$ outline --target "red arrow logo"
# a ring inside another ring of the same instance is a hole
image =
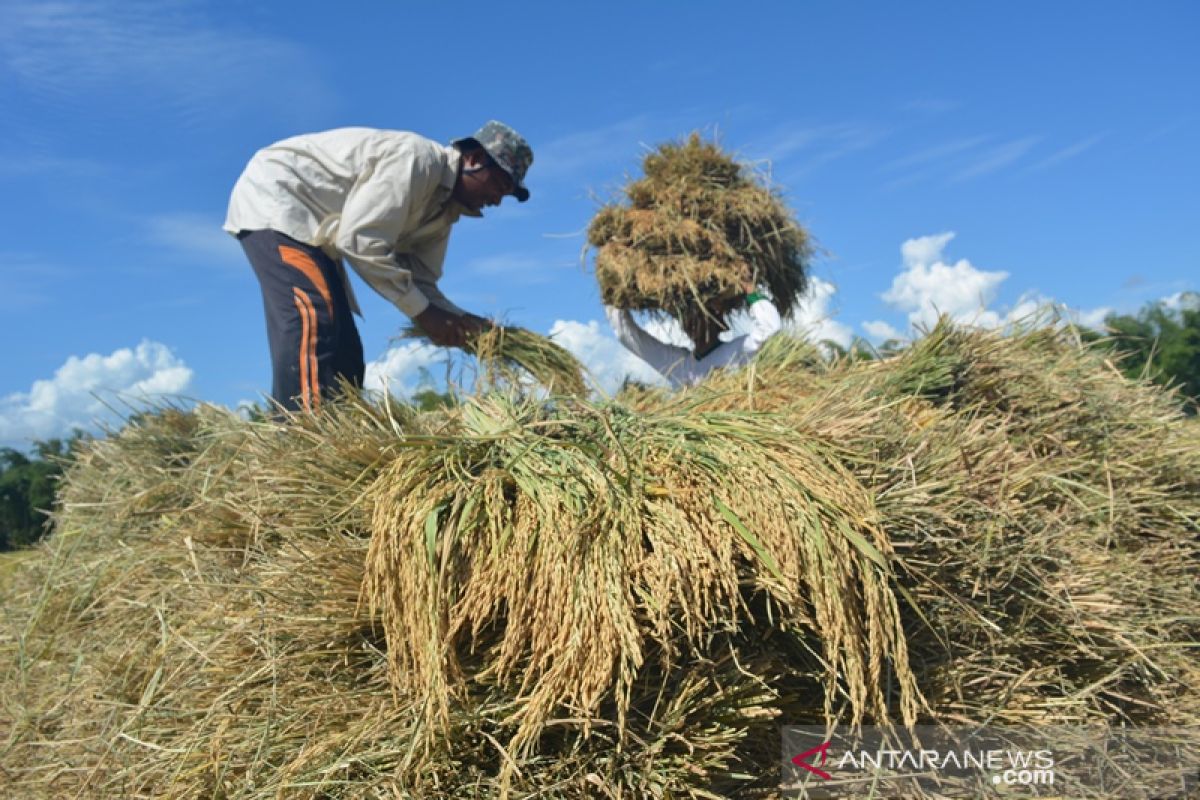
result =
[[[819,753],[821,757],[819,764],[824,765],[826,762],[829,748],[831,744],[831,740],[814,747],[792,758],[792,763],[818,776],[824,780],[831,780],[832,776],[828,773],[807,762],[806,759]]]

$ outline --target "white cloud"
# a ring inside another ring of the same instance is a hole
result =
[[[939,162],[950,157],[978,147],[988,141],[989,136],[976,136],[948,141],[919,151],[892,161],[883,167],[883,171],[896,171],[925,165],[930,162]]]
[[[891,340],[900,340],[904,338],[903,334],[897,330],[890,324],[884,321],[875,320],[863,322],[862,327],[872,341],[879,343]]]
[[[236,239],[221,228],[221,220],[205,215],[194,213],[175,213],[155,216],[146,220],[147,237],[154,243],[162,247],[168,248],[193,261],[200,261],[214,265],[249,269],[248,264]]]
[[[782,162],[800,153],[810,154],[806,166],[813,167],[850,153],[871,147],[886,136],[886,132],[878,128],[851,122],[843,122],[813,126],[791,125],[779,126],[757,145],[752,145],[750,151],[771,162]]]
[[[133,349],[122,348],[108,355],[94,354],[70,357],[55,373],[53,378],[35,381],[28,393],[14,393],[0,399],[0,441],[26,445],[30,440],[66,436],[75,428],[92,429],[100,421],[111,416],[108,406],[151,401],[185,392],[190,384],[193,372],[163,344],[146,340]]]
[[[1104,330],[1105,326],[1105,320],[1108,315],[1114,313],[1115,309],[1106,306],[1088,310],[1075,310],[1069,311],[1073,321],[1078,325],[1100,331]]]
[[[1200,310],[1200,293],[1192,291],[1181,291],[1165,297],[1160,301],[1166,309],[1173,311],[1192,310],[1190,311]]]
[[[996,313],[987,309],[993,300],[999,286],[1008,276],[1008,272],[979,270],[964,258],[953,264],[943,262],[943,251],[955,234],[947,233],[907,240],[902,244],[901,251],[905,267],[881,298],[895,309],[907,312],[910,326],[931,326],[940,314],[947,314],[956,321],[994,328],[1001,321]]]
[[[802,297],[790,316],[783,320],[783,330],[800,336],[813,343],[832,341],[844,347],[849,346],[853,338],[852,330],[847,326],[833,319],[836,311],[830,307],[837,290],[835,284],[815,277],[810,279],[808,290]],[[690,349],[693,345],[677,321],[670,317],[654,317],[645,321],[641,327],[663,342]],[[721,340],[728,340],[749,333],[751,321],[749,316],[744,310],[731,316],[729,331],[721,335]]]
[[[623,347],[608,331],[607,325],[596,321],[556,320],[548,335],[579,359],[587,369],[596,386],[607,395],[615,393],[626,379],[654,385],[666,385],[665,380],[650,366]],[[409,397],[431,378],[440,379],[448,368],[454,380],[471,378],[474,360],[461,358],[452,351],[419,342],[410,342],[391,348],[378,359],[366,365],[365,388],[374,391],[388,390],[395,396]],[[669,327],[651,322],[646,327],[665,340],[669,337]]]
[[[445,349],[421,342],[409,342],[389,349],[379,358],[366,364],[364,387],[370,391],[389,392],[397,396],[408,397],[420,388],[430,368],[447,363],[448,354]]]
[[[1017,322],[1033,320],[1049,309],[1053,308],[1060,312],[1066,311],[1065,305],[1057,303],[1051,298],[1045,296],[1035,291],[1028,291],[1021,296],[1016,303],[1004,316],[1004,322]]]
[[[902,259],[906,266],[920,266],[932,264],[940,259],[947,244],[957,235],[951,231],[939,234],[906,240],[901,246]]]
[[[1105,306],[1089,309],[1080,309],[1071,307],[1035,291],[1028,291],[1020,297],[1014,306],[998,317],[998,324],[1008,326],[1023,324],[1061,324],[1066,322],[1100,331],[1105,330],[1104,318],[1115,310],[1111,307]]]
[[[555,341],[576,356],[588,369],[599,388],[606,394],[615,394],[627,377],[646,384],[665,385],[665,379],[654,369],[631,353],[613,337],[606,334],[607,328],[596,321],[582,322],[571,320],[557,320],[551,328],[550,335]],[[648,330],[656,330],[652,325],[647,325]]]
[[[835,311],[831,309],[833,298],[837,290],[835,284],[813,276],[810,280],[808,289],[797,307],[784,322],[785,330],[800,334],[810,341],[816,343],[831,341],[848,348],[854,338],[850,327],[833,319]]]
[[[955,236],[953,231],[906,240],[901,247],[904,266],[882,298],[892,307],[907,314],[910,329],[931,327],[941,314],[947,315],[956,323],[983,328],[996,328],[1018,324],[1043,323],[1056,319],[1073,321],[1077,324],[1099,329],[1112,308],[1075,309],[1035,291],[1024,292],[1012,307],[998,310],[991,308],[999,287],[1008,277],[1008,272],[979,270],[964,258],[951,265],[944,260],[944,249]],[[862,327],[875,341],[906,336],[884,320],[876,320],[863,323]]]
[[[264,404],[262,400],[257,401],[244,398],[238,401],[230,407],[234,413],[243,419],[249,419],[253,413],[262,409]]]

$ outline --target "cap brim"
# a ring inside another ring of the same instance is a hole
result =
[[[473,137],[464,137],[464,138],[453,140],[451,145],[461,147],[466,146],[483,149],[493,161],[503,169],[510,178],[513,178],[511,171],[507,168],[501,160],[496,158],[494,154],[486,147]],[[518,184],[511,194],[520,202],[526,202],[529,198],[531,192],[525,187]]]
[[[514,184],[513,195],[520,202],[524,202],[528,199],[530,194],[527,188],[519,183],[506,162],[495,156],[491,151],[484,147],[485,152],[492,158],[493,162],[503,170]]]

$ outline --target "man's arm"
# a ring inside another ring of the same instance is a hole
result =
[[[436,283],[422,278],[414,279],[414,284],[428,300],[430,304],[441,309],[460,316],[468,313],[444,295]]]
[[[749,314],[751,318],[751,329],[742,341],[742,352],[748,359],[758,352],[768,339],[780,331],[782,327],[782,322],[778,310],[771,300],[752,291],[748,294],[749,308]]]
[[[669,376],[672,369],[689,358],[691,354],[687,349],[664,343],[641,328],[628,310],[620,309],[605,305],[605,312],[609,323],[620,342],[629,350],[665,376]]]
[[[439,184],[439,165],[409,147],[400,150],[381,153],[376,159],[370,172],[360,177],[350,191],[343,207],[335,244],[347,261],[370,286],[414,319],[426,309],[430,302],[416,284],[414,278],[421,265],[414,255],[395,252],[394,243],[405,233],[415,228]]]
[[[437,284],[437,278],[441,276],[449,241],[449,230],[444,235],[422,243],[410,256],[420,267],[420,271],[414,273],[414,285],[427,299],[430,305],[414,319],[436,344],[462,347],[472,338],[492,326],[491,321],[470,313],[459,307],[443,294]]]

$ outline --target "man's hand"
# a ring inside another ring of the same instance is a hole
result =
[[[414,317],[414,321],[435,345],[450,347],[463,347],[478,334],[492,326],[488,320],[472,314],[459,315],[446,311],[431,304],[420,314]]]
[[[468,339],[469,339],[495,327],[491,320],[478,316],[468,312],[463,315],[462,319],[468,330]]]

